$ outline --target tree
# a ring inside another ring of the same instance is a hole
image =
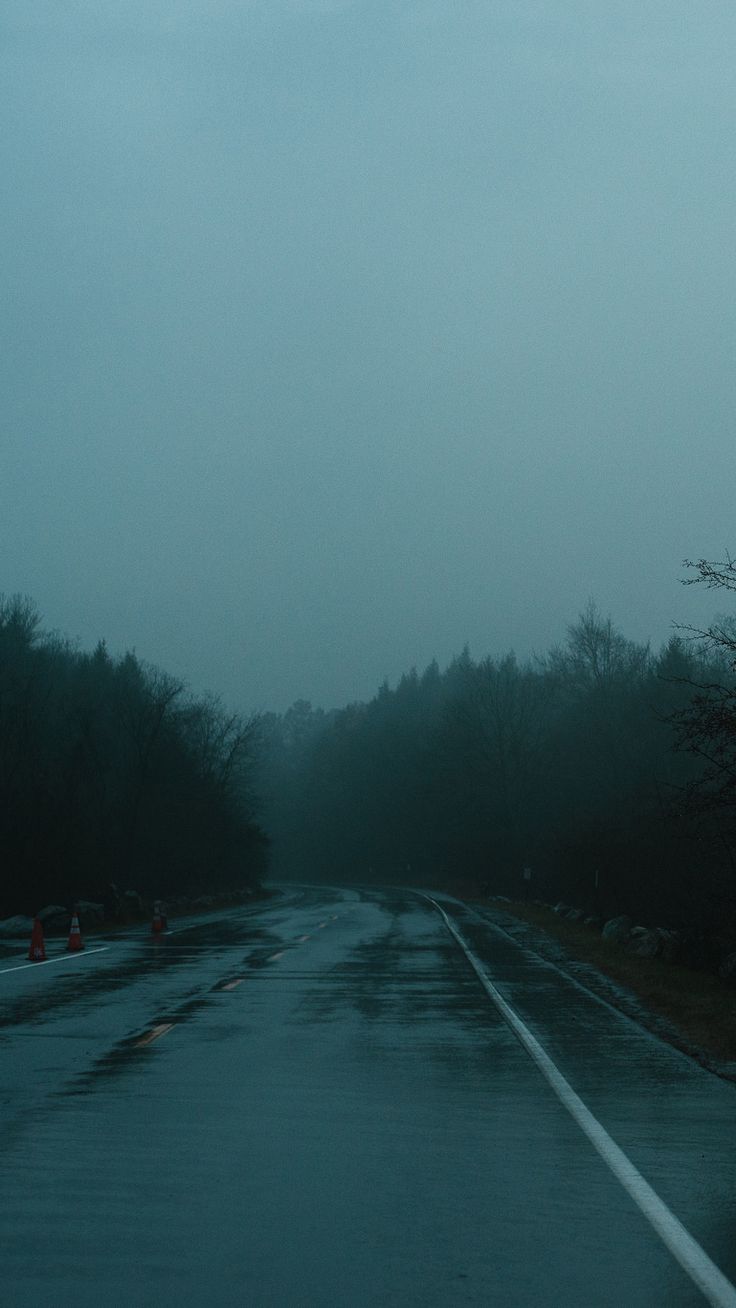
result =
[[[649,655],[648,647],[638,645],[626,638],[614,628],[611,618],[602,616],[595,602],[591,598],[576,622],[568,627],[567,647],[553,649],[546,662],[550,671],[557,676],[566,688],[577,692],[593,690],[605,691],[620,683],[640,676],[646,668]]]
[[[678,747],[696,756],[703,766],[700,774],[687,788],[687,802],[691,810],[714,819],[721,838],[733,861],[736,842],[736,621],[731,615],[717,616],[708,628],[684,627],[699,644],[703,654],[700,680],[687,678],[686,682],[695,692],[688,704],[672,715],[677,734]],[[684,579],[684,585],[703,584],[708,588],[736,592],[736,561],[727,555],[724,561],[686,560],[684,565],[698,575]]]
[[[0,917],[9,912],[34,912],[46,902],[70,902],[78,896],[105,899],[111,880],[149,896],[187,890],[228,890],[258,878],[264,869],[267,840],[255,822],[252,789],[256,723],[226,712],[216,700],[190,698],[181,683],[129,654],[113,660],[102,642],[88,655],[58,636],[41,633],[36,609],[27,598],[0,596]]]
[[[487,658],[476,664],[466,659],[462,671],[455,665],[451,678],[452,691],[445,709],[438,745],[445,772],[445,815],[454,830],[447,861],[499,889],[513,892],[518,886],[522,866],[530,860],[535,843],[539,805],[539,772],[543,745],[548,725],[550,682],[531,667],[520,667],[512,653],[499,660]]]

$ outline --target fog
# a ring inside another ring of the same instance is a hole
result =
[[[444,663],[468,641],[474,653],[546,650],[592,595],[632,640],[667,640],[673,621],[705,621],[714,597],[679,587],[684,556],[720,557],[733,543],[734,286],[733,239],[734,6],[721,0],[709,4],[508,0],[461,4],[262,0],[5,0],[1,29],[3,341],[0,590],[33,595],[47,625],[93,645],[101,636],[240,706],[281,709],[300,696],[328,707],[367,696],[414,664]]]

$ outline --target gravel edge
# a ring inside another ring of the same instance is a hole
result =
[[[539,927],[531,924],[498,907],[463,901],[467,907],[481,918],[500,928],[517,943],[553,965],[591,993],[604,1001],[657,1037],[692,1059],[708,1071],[720,1078],[736,1084],[736,1062],[727,1062],[717,1059],[706,1050],[692,1043],[667,1019],[647,1008],[633,991],[614,981],[591,964],[576,958],[562,943]]]

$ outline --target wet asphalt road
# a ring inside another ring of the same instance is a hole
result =
[[[23,958],[0,961],[1,1302],[5,1305],[247,1305],[251,1308],[478,1305],[666,1305],[677,1308],[706,1302],[550,1089],[487,995],[436,911],[412,893],[306,888],[232,915],[179,924],[160,942],[142,932],[93,943],[104,951],[10,972]],[[448,910],[492,979],[599,1121],[721,1270],[736,1279],[736,1087],[715,1078],[592,997],[472,912],[454,904]]]

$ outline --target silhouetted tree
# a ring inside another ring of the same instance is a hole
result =
[[[44,901],[69,902],[77,896],[103,898],[111,880],[153,896],[183,889],[225,889],[251,882],[265,870],[266,839],[254,817],[253,772],[256,749],[256,723],[225,712],[216,701],[190,698],[181,683],[129,654],[113,660],[102,641],[92,654],[84,654],[58,636],[44,635],[33,602],[18,596],[0,599],[0,911],[36,911]]]
[[[688,701],[672,713],[671,719],[676,731],[678,748],[694,756],[701,767],[683,789],[683,808],[699,820],[699,834],[710,850],[719,853],[725,869],[716,898],[719,911],[726,910],[736,918],[736,620],[730,615],[722,615],[706,628],[684,627],[701,651],[697,666],[676,666],[674,680],[689,691]],[[722,561],[701,560],[684,562],[697,576],[685,579],[685,584],[703,584],[708,588],[736,592],[736,562],[728,556]]]
[[[697,884],[709,884],[701,850],[671,798],[695,776],[696,761],[673,750],[672,711],[687,707],[692,691],[685,680],[707,664],[677,636],[658,655],[627,638],[590,603],[568,630],[566,644],[524,666],[513,657],[475,661],[467,648],[442,672],[434,663],[421,675],[410,670],[393,689],[385,682],[371,701],[322,715],[303,704],[267,722],[267,823],[274,839],[276,865],[282,874],[345,880],[481,886],[510,895],[519,894],[525,864],[533,867],[533,892],[610,913],[626,910],[645,920],[676,921],[691,917],[698,902]]]

